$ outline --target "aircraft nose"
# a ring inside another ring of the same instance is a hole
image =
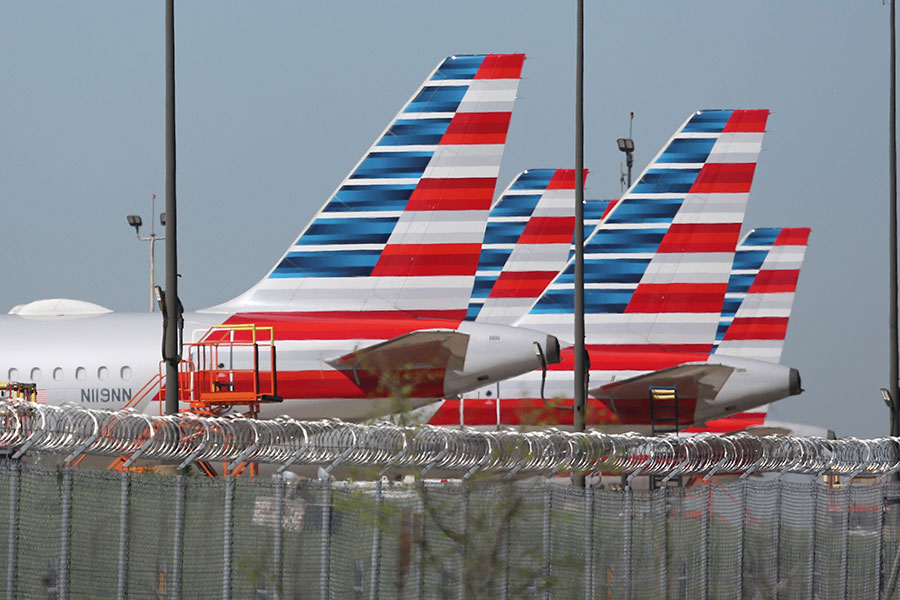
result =
[[[790,395],[797,395],[803,392],[801,381],[801,377],[799,371],[795,368],[791,368],[789,374],[789,391]]]

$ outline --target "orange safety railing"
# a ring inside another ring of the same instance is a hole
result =
[[[188,412],[209,415],[220,415],[237,406],[246,406],[245,416],[252,418],[258,417],[260,403],[281,401],[277,394],[276,352],[274,330],[271,326],[259,327],[253,324],[212,326],[197,342],[185,344],[177,381],[179,402],[189,404]],[[163,414],[166,384],[165,361],[160,361],[158,373],[136,392],[125,408],[136,408],[149,398],[158,404],[159,414]],[[223,464],[224,472],[239,477],[248,467],[251,475],[256,475],[256,465],[244,462],[236,465]],[[108,468],[122,470],[127,461],[127,457],[120,457]],[[217,476],[212,466],[204,463],[199,466],[210,476]]]
[[[278,401],[275,339],[273,326],[260,327],[253,324],[215,325],[197,342],[186,344],[184,354],[189,358],[182,361],[179,374],[179,400],[189,403],[191,412],[210,414],[220,414],[232,406],[247,406],[247,416],[254,417],[258,414],[260,403]]]
[[[135,393],[132,397],[123,407],[123,409],[133,409],[138,407],[146,398],[152,394],[156,396],[155,401],[160,401],[164,388],[163,383],[165,379],[164,374],[157,373]]]
[[[278,401],[275,340],[273,327],[250,324],[214,325],[196,342],[184,344],[183,357],[179,364],[178,397],[180,402],[189,404],[189,411],[207,414],[219,414],[232,406],[243,405],[248,407],[247,416],[257,416],[259,403]],[[158,404],[159,414],[163,414],[166,381],[165,362],[160,360],[158,373],[139,389],[123,408],[137,408],[149,397]]]

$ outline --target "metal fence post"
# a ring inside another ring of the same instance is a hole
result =
[[[663,534],[662,555],[662,559],[658,577],[658,583],[662,591],[663,596],[667,594],[669,548],[668,547],[668,510],[669,502],[668,498],[669,492],[672,488],[667,485],[661,488],[656,488],[662,490],[662,498],[663,506],[662,517],[663,523],[662,530]],[[655,490],[651,490],[651,503],[652,501],[652,495]],[[651,477],[651,488],[652,486],[652,475]],[[681,496],[679,496],[679,503],[681,500]]]
[[[709,580],[709,568],[708,563],[709,559],[710,515],[713,509],[713,485],[711,481],[706,483],[707,492],[703,510],[701,514],[701,544],[700,549],[701,555],[700,559],[701,581],[701,600],[705,600],[708,596]],[[684,488],[679,488],[680,493],[684,494]]]
[[[623,551],[625,599],[630,600],[632,596],[632,567],[631,563],[632,553],[632,526],[633,506],[632,490],[629,484],[625,489],[624,494],[624,536]]]
[[[885,565],[882,553],[883,549],[882,547],[886,514],[886,481],[882,479],[876,479],[881,485],[880,495],[881,505],[880,516],[878,524],[878,534],[876,537],[876,554],[878,563],[879,583],[877,587],[877,594],[876,599],[880,600],[883,594],[884,571]]]
[[[424,480],[421,480],[420,486],[420,491],[417,502],[417,506],[418,524],[413,519],[413,525],[416,529],[418,552],[416,564],[416,598],[419,599],[423,598],[424,586],[424,569],[425,527],[424,522],[425,506],[424,502],[425,486]]]
[[[548,477],[545,484],[545,491],[542,536],[543,546],[544,584],[544,600],[550,600],[550,579],[552,572],[551,559],[551,520],[552,486],[550,478]]]
[[[69,538],[71,509],[72,471],[67,467],[63,469],[62,490],[62,510],[60,536],[61,540],[60,549],[60,561],[58,595],[58,600],[66,600],[68,593],[69,555]]]
[[[331,513],[331,479],[329,477],[324,479],[325,486],[322,513],[321,545],[320,549],[321,561],[320,596],[322,600],[328,600],[330,583],[329,579],[330,561],[330,535]]]
[[[506,531],[502,546],[502,566],[503,576],[501,584],[501,600],[508,600],[509,594],[509,551],[511,531],[511,527],[509,523],[504,524]]]
[[[463,480],[462,485],[462,505],[460,513],[461,522],[460,527],[462,546],[460,550],[461,561],[460,568],[458,586],[458,599],[463,600],[466,598],[466,589],[465,582],[466,564],[468,540],[467,533],[468,508],[469,502],[469,489],[467,481]]]
[[[775,480],[778,482],[776,498],[776,509],[774,535],[775,567],[775,584],[777,590],[780,583],[780,543],[782,507],[782,478],[780,476]]]
[[[740,479],[741,489],[741,500],[740,504],[741,514],[741,522],[739,530],[738,549],[738,575],[740,582],[739,596],[743,594],[744,562],[744,542],[747,523],[747,487],[749,484],[746,479]]]
[[[841,537],[842,537],[840,570],[842,579],[842,597],[847,599],[848,575],[847,571],[848,567],[849,521],[849,507],[851,499],[852,481],[850,477],[850,488],[841,488],[840,493],[846,496],[846,500],[842,508]],[[816,527],[813,527],[814,532]]]
[[[128,529],[128,516],[130,477],[130,473],[126,470],[121,472],[120,518],[119,552],[118,571],[118,581],[117,596],[118,600],[124,600],[126,596],[127,563]]]
[[[586,560],[585,573],[585,596],[586,600],[593,600],[594,596],[594,582],[593,578],[594,570],[594,545],[593,538],[594,516],[594,489],[589,486],[584,489],[584,498],[586,517],[585,544],[585,556]]]
[[[232,524],[233,518],[233,508],[234,488],[235,482],[233,476],[229,474],[225,479],[225,496],[224,519],[223,544],[223,561],[222,588],[223,600],[230,600],[231,595],[232,540],[233,532]]]
[[[812,546],[810,550],[810,557],[808,569],[806,575],[808,589],[807,598],[811,600],[815,598],[815,576],[814,578],[816,555],[816,546],[818,522],[818,510],[821,496],[823,496],[824,489],[819,486],[814,486],[814,496],[812,520]]]
[[[889,598],[893,597],[898,574],[900,571],[900,546],[896,550],[888,581],[887,580],[884,597]]]
[[[18,502],[20,479],[20,464],[17,460],[9,463],[10,467],[9,523],[8,542],[7,588],[6,600],[15,600],[15,586],[17,558],[18,524]]]
[[[274,592],[274,600],[280,600],[283,587],[283,567],[282,562],[283,540],[283,515],[284,493],[285,483],[283,475],[279,473],[276,479],[275,516],[276,520],[274,540],[273,557],[275,573]]]
[[[378,594],[380,563],[381,541],[382,512],[383,502],[382,478],[378,477],[375,483],[375,526],[373,534],[372,546],[371,569],[370,592],[369,596],[370,600],[377,600]]]
[[[176,492],[175,503],[173,556],[170,599],[174,600],[180,600],[183,540],[184,500],[184,475],[180,470],[176,477]],[[167,592],[170,587],[167,583]]]
[[[509,595],[510,545],[510,540],[512,533],[511,523],[513,519],[511,514],[507,513],[507,518],[505,518],[501,529],[503,537],[501,548],[502,555],[501,562],[503,575],[501,583],[500,596],[501,600],[507,600]],[[510,482],[506,488],[509,494],[508,502],[512,503],[512,496],[514,492],[513,486]]]

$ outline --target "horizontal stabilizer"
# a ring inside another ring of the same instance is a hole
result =
[[[674,367],[655,371],[630,378],[612,382],[590,390],[591,395],[601,399],[616,398],[625,399],[648,398],[650,386],[675,387],[679,396],[698,400],[714,400],[735,368],[729,366],[703,363],[689,363]]]
[[[357,371],[374,372],[426,369],[462,370],[470,336],[454,330],[420,330],[363,348],[326,362],[337,369]]]

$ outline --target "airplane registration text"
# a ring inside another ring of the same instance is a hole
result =
[[[82,388],[80,398],[81,403],[124,403],[130,401],[132,397],[132,388]]]

